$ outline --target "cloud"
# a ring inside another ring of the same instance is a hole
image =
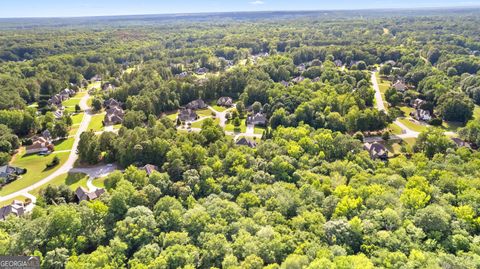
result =
[[[261,0],[257,0],[255,1],[251,1],[250,4],[253,5],[261,5],[265,4],[265,2]]]

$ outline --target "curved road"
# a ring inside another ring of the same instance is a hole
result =
[[[90,96],[89,96],[88,91],[85,96],[81,98],[79,105],[81,109],[85,112],[82,121],[79,126],[78,130],[74,137],[74,141],[72,149],[69,156],[67,160],[63,165],[50,175],[23,189],[7,195],[0,197],[0,202],[11,200],[20,195],[30,198],[33,196],[27,192],[29,192],[47,183],[58,176],[69,172],[73,167],[78,158],[76,150],[78,146],[81,134],[85,131],[87,131],[87,129],[91,120],[91,116],[87,102]],[[33,198],[31,202],[34,202]]]

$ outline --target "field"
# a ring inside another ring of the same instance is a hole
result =
[[[88,130],[92,130],[96,132],[98,131],[102,131],[104,126],[103,125],[103,120],[105,116],[104,112],[100,114],[97,114],[92,116],[91,121],[87,129]]]
[[[70,153],[68,152],[64,152],[60,153],[53,153],[48,156],[30,155],[18,157],[10,164],[13,166],[19,167],[27,169],[27,173],[17,180],[3,187],[1,191],[0,190],[0,195],[4,195],[9,194],[27,187],[44,178],[51,174],[64,164],[68,157]],[[56,166],[50,169],[46,169],[46,164],[50,163],[54,157],[54,156],[58,156],[61,162]]]
[[[75,125],[76,124],[80,124],[83,119],[84,114],[82,113],[78,113],[80,114],[76,114],[72,116],[71,116],[73,124]]]
[[[71,98],[67,100],[62,103],[64,105],[62,106],[69,107],[75,107],[75,105],[79,104],[80,100],[80,98]]]
[[[427,129],[427,126],[417,124],[413,122],[406,118],[402,118],[404,119],[397,119],[406,126],[413,131],[420,132],[421,132]]]
[[[197,121],[193,123],[192,123],[191,127],[194,128],[201,128],[203,123],[206,119],[202,119],[204,120]],[[214,120],[215,122],[215,124],[219,124],[220,120],[218,118]]]
[[[54,142],[55,147],[55,151],[60,151],[71,150],[73,146],[74,142],[74,138],[71,138],[67,139],[61,140]]]
[[[222,106],[212,105],[212,108],[217,111],[219,112],[223,112],[227,110],[228,108]]]
[[[38,196],[40,193],[40,191],[49,185],[54,185],[59,186],[63,184],[67,185],[73,191],[80,186],[87,187],[87,183],[88,177],[86,174],[80,173],[70,173],[66,174],[63,174],[53,179],[45,185],[43,185],[40,187],[29,192],[33,195]]]
[[[397,125],[393,123],[391,124],[387,127],[391,130],[392,134],[398,135],[402,134],[402,129]]]
[[[197,113],[199,117],[205,117],[212,116],[212,111],[209,109],[203,109],[201,110],[197,110],[196,113]]]
[[[228,121],[225,127],[225,131],[233,132],[237,132],[237,130],[235,130],[235,126],[233,125],[231,120],[229,121]],[[246,131],[246,121],[247,120],[243,119],[241,120],[241,124],[239,128],[239,132],[245,133]]]

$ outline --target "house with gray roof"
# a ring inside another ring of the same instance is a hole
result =
[[[388,151],[385,146],[377,142],[373,142],[375,143],[365,143],[364,145],[364,149],[368,151],[371,158],[371,159],[375,160],[377,159],[384,160],[388,160]]]
[[[101,188],[98,188],[94,191],[89,192],[86,188],[80,186],[76,189],[75,194],[79,202],[84,201],[92,201],[98,198],[104,193],[105,193],[105,189]]]
[[[25,209],[25,205],[23,202],[16,200],[14,200],[11,204],[0,208],[0,220],[5,220],[8,215],[21,216],[23,216],[24,215],[26,211]]]
[[[208,107],[206,103],[201,99],[197,99],[197,100],[192,101],[185,106],[188,109],[196,110],[200,109],[204,109]]]
[[[195,111],[196,110],[185,108],[181,108],[178,114],[178,119],[183,122],[191,122],[197,120],[199,117]]]
[[[266,125],[268,121],[267,117],[263,113],[259,112],[259,113],[252,115],[248,116],[247,119],[247,124],[251,124],[264,126]]]

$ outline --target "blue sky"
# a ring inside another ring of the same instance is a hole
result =
[[[375,0],[371,1],[361,0],[250,0],[0,0],[0,18],[13,17],[61,17],[84,16],[115,15],[150,14],[181,13],[213,12],[244,11],[287,10],[316,10],[349,9],[394,8],[448,7],[453,6],[480,6],[480,0]]]

